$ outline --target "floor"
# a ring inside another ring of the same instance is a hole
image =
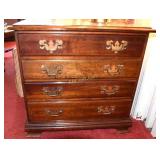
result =
[[[9,139],[27,139],[32,137],[27,137],[25,132],[24,129],[24,124],[26,120],[25,108],[24,104],[23,99],[17,95],[15,84],[15,73],[13,60],[12,55],[12,51],[5,53],[5,66],[4,83],[5,81],[4,90],[4,97],[5,95],[4,102],[5,106],[4,107],[4,138]],[[117,130],[113,129],[103,129],[87,130],[67,131],[45,132],[42,133],[40,137],[36,138],[43,139],[151,139],[153,138],[148,129],[146,129],[143,123],[144,122],[138,121],[133,119],[133,126],[129,129],[128,133],[126,133],[120,134]],[[8,47],[15,47],[15,42],[9,42],[5,43],[5,48]]]

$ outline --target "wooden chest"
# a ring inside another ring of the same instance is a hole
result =
[[[26,131],[60,130],[75,129],[111,128],[122,129],[126,129],[131,126],[130,112],[144,55],[149,32],[155,32],[151,28],[133,27],[113,27],[107,24],[103,24],[99,25],[89,21],[86,26],[86,20],[77,21],[81,23],[76,23],[76,20],[65,20],[59,24],[56,20],[52,20],[49,24],[29,24],[25,21],[14,25],[15,32],[20,65],[21,75],[23,86],[27,117],[27,122],[25,126]]]

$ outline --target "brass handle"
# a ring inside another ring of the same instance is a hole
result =
[[[124,68],[124,65],[104,65],[104,72],[106,72],[110,75],[112,76],[117,75],[119,75]]]
[[[45,65],[41,65],[42,74],[43,73],[45,73],[49,76],[56,78],[58,77],[58,75],[62,73],[63,67],[62,65],[50,65],[49,67]]]
[[[49,41],[45,40],[39,40],[40,49],[43,49],[49,51],[50,53],[54,53],[52,52],[55,51],[59,49],[62,49],[63,47],[63,41],[58,39],[54,41],[50,40]]]
[[[106,41],[106,49],[109,50],[113,51],[115,53],[119,53],[117,52],[122,51],[126,49],[128,44],[128,42],[124,40],[120,41],[122,42],[116,41],[115,43],[113,40],[110,40]]]
[[[98,107],[97,108],[97,112],[100,113],[107,115],[108,114],[112,114],[115,110],[115,106],[100,106]]]
[[[52,116],[59,116],[63,113],[63,109],[55,109],[53,110],[46,110],[47,115]]]
[[[101,86],[100,88],[101,94],[113,95],[117,93],[119,91],[120,87],[121,86],[115,85],[113,86]]]
[[[53,87],[51,88],[47,87],[43,87],[42,91],[44,92],[42,93],[52,97],[59,96],[60,96],[63,89],[63,87]]]

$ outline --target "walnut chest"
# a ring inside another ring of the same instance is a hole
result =
[[[26,131],[60,130],[79,129],[110,128],[122,129],[126,129],[131,126],[130,112],[134,96],[148,38],[149,32],[155,32],[151,28],[143,27],[137,27],[130,25],[124,25],[120,27],[105,23],[103,24],[98,24],[88,20],[50,20],[42,24],[23,22],[18,23],[13,26],[15,31],[20,67],[27,117],[27,121],[25,125]]]

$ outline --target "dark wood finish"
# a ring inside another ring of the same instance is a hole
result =
[[[35,101],[40,99],[47,100],[57,99],[80,98],[103,98],[122,97],[131,97],[134,95],[135,85],[135,81],[106,81],[102,80],[98,81],[94,81],[74,82],[65,82],[37,83],[25,83],[25,87],[26,97],[28,100]]]
[[[34,123],[28,122],[25,124],[25,128],[27,132],[31,132],[32,134],[36,132],[40,132],[48,130],[48,131],[65,130],[71,130],[84,129],[107,128],[115,128],[119,130],[126,130],[132,125],[130,117],[124,117],[126,118],[114,119],[109,119],[105,120],[101,119],[91,120],[71,120],[73,121],[65,120],[59,120],[53,121],[50,123]]]
[[[41,32],[37,33],[35,32],[34,34],[32,33],[19,34],[18,38],[20,43],[20,53],[25,56],[33,55],[35,56],[42,55],[46,56],[46,55],[50,56],[59,55],[63,56],[68,55],[97,55],[114,56],[133,57],[140,57],[143,51],[144,43],[146,39],[146,35],[140,35],[126,34],[128,35],[120,34],[115,36],[114,34],[105,34],[101,35],[95,34],[78,34],[72,33],[74,34],[62,33],[45,33]],[[63,40],[62,49],[58,49],[54,51],[51,53],[48,51],[44,49],[40,49],[39,40],[48,40],[46,41],[52,40],[53,42],[57,40]],[[124,40],[128,42],[128,44],[125,50],[115,53],[110,49],[106,49],[106,41],[108,41],[109,40],[113,40],[113,45],[116,41],[120,42]]]
[[[116,128],[120,130],[125,130],[132,125],[129,115],[143,59],[149,32],[154,32],[156,31],[148,27],[137,26],[136,24],[115,26],[111,24],[103,24],[99,25],[91,21],[83,20],[63,20],[59,24],[57,20],[53,20],[49,23],[43,24],[38,24],[23,22],[14,25],[12,29],[16,31],[16,36],[17,48],[20,65],[21,76],[23,84],[24,96],[27,114],[27,121],[25,125],[26,132],[39,132],[49,130],[66,130],[83,129],[106,128]],[[49,45],[49,48],[44,46],[44,41],[39,42],[39,40],[45,40],[45,44]],[[43,44],[40,49],[39,43]],[[110,47],[105,45],[109,43]],[[54,43],[58,44],[55,47]]]
[[[109,78],[113,78],[117,77],[121,78],[125,77],[127,78],[132,77],[137,78],[139,73],[140,65],[141,64],[139,60],[135,60],[129,59],[125,60],[123,59],[119,60],[115,59],[109,60],[111,59],[103,60],[97,60],[97,56],[94,60],[44,60],[22,60],[22,64],[24,75],[24,79],[26,80],[30,80],[43,81],[41,80],[47,81],[51,80],[53,81],[56,79],[88,79]],[[108,65],[112,68],[113,66],[113,75],[112,73],[112,69],[110,73],[108,73],[106,66]],[[122,65],[124,66],[120,69],[118,67]],[[44,72],[42,66],[44,66],[45,70]],[[58,70],[57,67],[61,67]]]
[[[15,39],[15,35],[14,30],[7,29],[10,28],[10,26],[17,22],[21,21],[21,19],[4,19],[5,28],[4,29],[4,41],[14,41]]]
[[[4,41],[15,41],[15,39],[14,35],[15,35],[14,31],[5,31],[4,34]]]
[[[9,28],[17,31],[74,31],[85,32],[83,31],[88,32],[106,32],[104,31],[109,32],[107,31],[112,32],[123,33],[130,32],[137,33],[141,33],[156,32],[156,30],[154,30],[149,27],[142,28],[138,27],[120,27],[116,26],[118,27],[113,26],[113,27],[111,26],[107,27],[109,26],[99,27],[101,26],[97,27],[98,26],[88,27],[84,28],[84,26],[72,26],[68,27],[62,26],[46,26],[38,25],[40,26],[26,25],[14,25],[14,27],[11,27]]]
[[[61,101],[57,100],[53,102],[32,102],[28,101],[29,122],[50,122],[54,120],[60,120],[58,119],[65,120],[76,120],[80,119],[84,120],[91,119],[97,120],[95,119],[106,119],[111,118],[115,119],[115,118],[119,119],[120,118],[127,117],[129,114],[130,110],[131,100],[92,100],[84,101],[86,100],[80,101],[69,100],[67,101]]]

